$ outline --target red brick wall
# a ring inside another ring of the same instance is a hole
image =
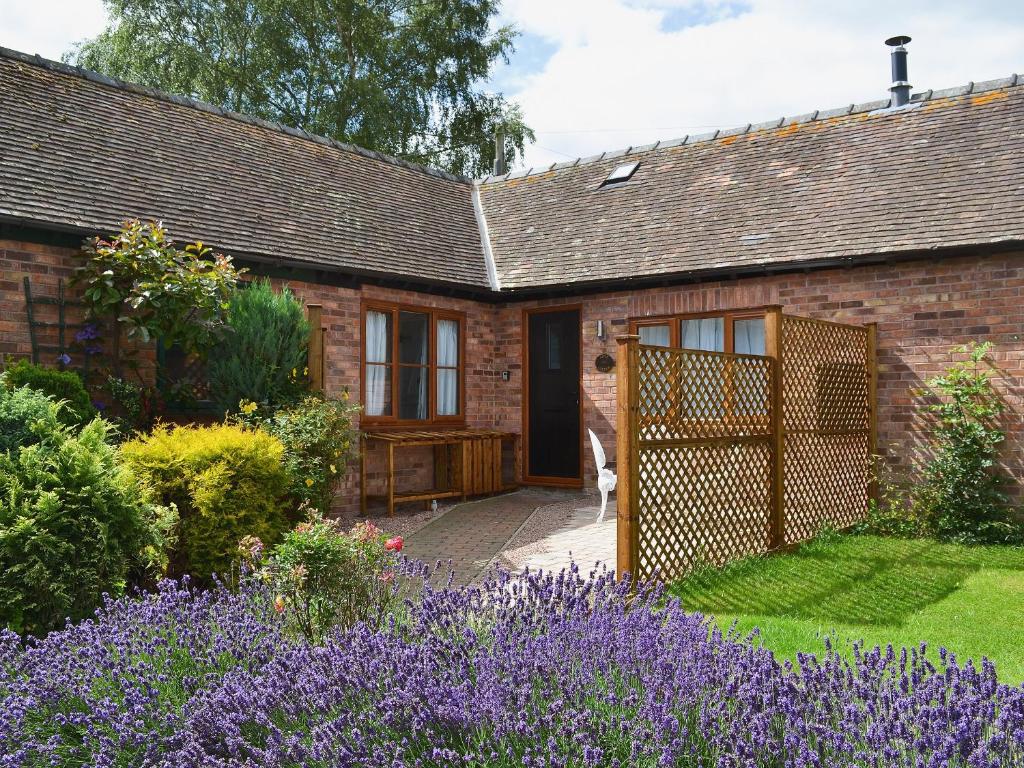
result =
[[[879,446],[893,467],[907,469],[921,444],[922,423],[914,390],[952,361],[951,348],[975,340],[990,340],[996,343],[997,384],[1011,409],[1005,422],[1009,433],[1004,460],[1019,486],[1024,477],[1024,321],[1024,253],[814,271],[640,291],[602,294],[583,297],[584,423],[600,436],[610,457],[614,454],[615,373],[603,374],[594,369],[594,360],[602,351],[615,355],[615,336],[627,331],[626,319],[668,314],[735,309],[781,303],[786,313],[852,323],[878,322],[879,356]],[[520,431],[521,370],[518,366],[523,307],[581,302],[576,298],[505,306],[499,309],[496,364],[513,369],[513,379],[498,400],[499,425]],[[589,446],[584,447],[586,484],[593,485],[595,472]],[[596,338],[596,321],[604,320],[608,335],[604,342]]]
[[[32,356],[32,347],[27,318],[23,279],[29,277],[33,298],[57,298],[58,284],[64,281],[66,298],[73,298],[73,293],[68,285],[77,261],[77,249],[58,246],[0,239],[0,351],[5,363]],[[137,345],[125,339],[122,350],[131,354],[140,376],[151,381],[155,364],[155,350]],[[78,368],[83,362],[81,352],[75,350],[74,336],[79,328],[71,327],[65,331],[65,347],[72,358],[71,368]],[[35,320],[56,323],[59,314],[56,305],[34,304]],[[58,345],[58,331],[56,327],[36,327],[36,336],[38,345]],[[68,305],[65,309],[65,322],[71,325],[85,320],[83,308]],[[39,363],[46,365],[57,365],[58,351],[41,347],[39,353]]]
[[[522,310],[527,307],[583,303],[584,425],[598,433],[611,457],[614,452],[615,373],[602,374],[594,368],[594,360],[602,351],[615,355],[615,336],[627,331],[626,319],[665,314],[732,309],[781,303],[787,313],[855,323],[879,323],[879,443],[893,465],[907,467],[920,441],[921,424],[913,391],[950,361],[952,346],[986,338],[995,342],[999,385],[1011,407],[1005,464],[1019,481],[1024,480],[1024,380],[1024,253],[824,270],[631,292],[606,293],[578,298],[494,305],[372,286],[350,289],[290,281],[292,287],[303,300],[323,304],[327,336],[327,388],[334,393],[346,387],[359,398],[360,301],[372,298],[455,309],[467,313],[467,421],[469,425],[521,431],[522,368],[521,363]],[[0,241],[0,353],[24,355],[30,351],[20,277],[28,273],[40,290],[55,291],[56,279],[69,274],[70,249]],[[431,469],[429,453],[403,460],[401,483],[423,483]],[[358,503],[355,468],[338,503],[349,508]],[[588,443],[584,443],[585,479],[592,486],[595,472]],[[379,482],[380,460],[374,456],[370,463],[370,482]],[[608,338],[596,339],[596,321],[604,320]],[[502,370],[511,371],[510,382],[501,381]]]

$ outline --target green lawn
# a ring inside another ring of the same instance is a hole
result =
[[[926,540],[909,541],[865,536],[838,536],[806,544],[794,553],[746,559],[717,570],[706,569],[670,586],[670,591],[681,599],[686,609],[712,615],[724,629],[735,621],[742,634],[758,627],[763,643],[780,658],[794,658],[798,651],[822,653],[824,636],[831,635],[843,649],[858,640],[871,645],[913,646],[925,641],[934,660],[940,645],[955,653],[960,661],[988,657],[994,661],[1001,680],[1015,685],[1024,681],[1024,547],[948,545]]]

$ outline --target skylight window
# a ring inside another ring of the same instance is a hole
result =
[[[631,178],[638,168],[640,163],[638,162],[629,163],[618,166],[609,174],[601,186],[618,184],[626,181]]]

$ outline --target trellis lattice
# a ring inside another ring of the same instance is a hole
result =
[[[717,565],[738,557],[764,551],[768,548],[770,513],[771,450],[767,439],[756,441],[641,447],[639,454],[639,541],[637,574],[642,578],[675,579],[700,563]]]
[[[782,322],[784,453],[784,539],[787,544],[813,537],[824,525],[842,529],[861,519],[867,507],[871,467],[869,441],[870,422],[868,350],[868,333],[866,328],[784,315]]]
[[[699,563],[720,564],[730,559],[766,549],[770,527],[771,452],[770,439],[772,360],[764,357],[640,346],[636,359],[639,438],[637,457],[638,489],[638,562],[635,570],[642,578],[674,579]]]
[[[644,578],[674,579],[701,563],[715,564],[810,538],[825,526],[845,528],[865,515],[869,495],[873,441],[874,331],[867,328],[787,316],[776,307],[766,312],[766,356],[742,355],[639,345],[639,337],[620,338],[618,449],[620,477],[618,570]]]
[[[643,346],[639,350],[637,364],[639,423],[642,439],[718,438],[768,434],[771,411],[771,390],[772,360],[767,357]]]

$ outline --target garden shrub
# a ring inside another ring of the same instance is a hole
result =
[[[227,574],[237,556],[238,541],[248,534],[270,543],[275,542],[288,527],[283,500],[290,479],[282,463],[283,446],[274,436],[235,425],[214,425],[205,427],[182,426],[173,428],[159,427],[152,433],[127,442],[120,448],[124,459],[153,489],[161,503],[176,506],[180,517],[178,545],[171,557],[171,573],[188,574],[207,582],[214,573]]]
[[[360,522],[348,533],[342,532],[339,522],[313,513],[310,518],[285,535],[265,563],[261,559],[263,544],[257,539],[248,536],[240,545],[243,557],[249,561],[257,577],[269,582],[275,595],[275,607],[292,630],[310,642],[320,642],[335,628],[348,629],[360,621],[378,626],[388,614],[395,597],[394,580],[398,554],[404,545],[401,537],[389,538],[370,522]]]
[[[926,407],[934,419],[932,454],[923,469],[923,481],[913,498],[915,512],[935,535],[943,539],[964,542],[999,542],[1020,539],[1022,526],[1014,522],[1005,489],[1009,479],[999,463],[999,450],[1006,436],[999,422],[1006,409],[1005,404],[991,384],[991,343],[969,345],[956,349],[967,358],[950,365],[944,373],[929,380],[926,384],[937,399]]]
[[[358,431],[354,425],[354,418],[359,408],[349,400],[348,393],[344,392],[341,399],[333,399],[311,394],[295,405],[276,409],[261,408],[252,402],[242,402],[238,420],[267,432],[280,440],[285,447],[284,460],[291,479],[290,494],[297,505],[305,504],[325,515],[329,512],[336,487],[348,464],[358,453]]]
[[[65,404],[58,414],[58,418],[65,424],[72,427],[79,427],[93,419],[97,414],[97,410],[92,404],[81,378],[73,371],[62,371],[33,364],[24,358],[12,366],[5,372],[4,379],[7,387],[12,388],[26,386],[44,393]]]
[[[563,766],[691,766],[695,768],[877,768],[1013,766],[1024,765],[1024,688],[1001,685],[991,662],[961,663],[950,654],[924,649],[858,649],[849,661],[826,644],[822,655],[802,654],[799,664],[779,663],[768,650],[716,629],[655,589],[631,589],[606,573],[584,578],[574,571],[559,574],[501,575],[469,588],[411,587],[405,614],[380,626],[358,624],[317,644],[291,638],[266,586],[253,579],[236,592],[220,589],[201,592],[166,583],[158,594],[110,603],[95,619],[28,646],[0,635],[0,753],[6,768],[37,766],[260,766],[396,768]]]
[[[168,347],[178,345],[187,352],[207,350],[221,337],[228,300],[241,274],[228,258],[199,242],[178,249],[163,226],[157,222],[144,223],[135,220],[124,223],[120,231],[108,241],[98,237],[88,240],[82,248],[85,263],[77,268],[72,282],[80,288],[89,318],[108,327],[110,338],[109,352],[115,376],[122,377],[121,329],[125,328],[129,337],[137,337],[143,342],[158,339]],[[98,325],[88,341],[98,342]]]
[[[123,594],[130,579],[160,569],[163,563],[163,544],[174,524],[172,511],[155,506],[130,471],[119,463],[115,449],[107,442],[109,425],[101,419],[94,419],[77,434],[47,418],[38,420],[33,428],[40,442],[0,454],[0,624],[22,633],[42,634],[63,624],[65,617],[75,620],[89,615],[101,604],[102,593]]]
[[[298,300],[287,286],[276,293],[268,280],[257,280],[232,295],[227,314],[227,334],[208,364],[208,378],[212,397],[218,406],[227,412],[236,412],[242,400],[272,406],[288,404],[300,398],[307,388],[307,354],[309,327],[302,302]]]
[[[62,407],[43,392],[27,387],[10,388],[5,385],[6,375],[1,375],[0,380],[0,452],[12,450],[38,442],[48,435],[61,434],[57,427],[60,423],[59,414]]]
[[[923,408],[931,418],[931,439],[926,460],[918,466],[916,482],[891,476],[879,476],[879,499],[871,502],[866,518],[854,528],[858,532],[906,538],[924,536],[963,543],[1018,543],[1024,540],[1024,524],[1016,519],[1005,490],[1010,478],[999,462],[999,450],[1006,436],[1000,422],[1007,407],[991,382],[991,343],[972,344],[954,349],[965,359],[952,363],[944,373],[927,381],[927,388],[917,394],[931,399]]]

